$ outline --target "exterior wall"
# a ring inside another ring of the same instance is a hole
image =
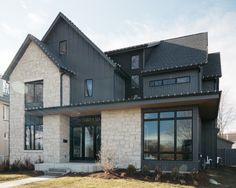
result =
[[[116,74],[114,74],[114,99],[120,99],[125,98],[125,82],[121,77]]]
[[[142,166],[148,166],[150,169],[155,170],[156,167],[160,167],[163,171],[172,171],[174,167],[175,168],[179,168],[179,170],[184,172],[187,171],[197,170],[199,167],[199,153],[200,133],[200,127],[199,123],[200,119],[198,107],[194,106],[192,107],[182,107],[184,108],[179,107],[166,109],[163,110],[175,110],[188,109],[192,108],[193,112],[193,124],[192,128],[193,150],[193,160],[191,161],[171,161],[151,160],[142,160]]]
[[[203,91],[212,91],[216,90],[216,85],[215,80],[206,80],[204,81],[203,82]]]
[[[134,165],[137,169],[141,168],[141,109],[137,108],[138,109],[115,110],[107,111],[103,111],[101,115],[101,147],[102,153],[109,151],[113,153],[116,160],[116,166],[119,168],[126,168],[130,164]]]
[[[217,138],[217,149],[232,149],[232,145],[234,145],[228,141],[226,141],[220,138]]]
[[[60,19],[55,26],[44,42],[51,48],[54,52],[59,54],[59,42],[65,40],[67,41],[67,55],[61,55],[60,57],[63,61],[67,63],[70,68],[77,74],[71,78],[71,103],[76,103],[90,101],[113,99],[114,97],[114,84],[113,79],[114,71],[114,67],[112,67],[108,61],[81,36],[68,24],[62,19]],[[86,79],[93,79],[93,97],[84,97],[84,84]]]
[[[62,78],[62,105],[69,105],[70,103],[70,77],[67,75],[63,75]]]
[[[199,90],[199,81],[198,77],[199,75],[198,70],[192,70],[190,71],[185,71],[159,74],[151,76],[147,76],[143,77],[143,95],[147,97],[149,96],[164,95],[173,94],[177,94],[189,92],[198,92]],[[171,78],[182,77],[184,76],[190,76],[190,83],[176,84],[168,85],[153,87],[149,87],[149,81],[156,80],[168,79]]]
[[[31,42],[25,52],[21,59],[19,60],[18,64],[15,68],[10,77],[10,118],[10,160],[11,164],[14,160],[19,159],[29,158],[33,161],[38,160],[39,156],[43,156],[43,151],[28,150],[24,150],[24,146],[25,114],[25,96],[24,83],[30,81],[43,80],[43,97],[44,107],[56,106],[60,106],[60,73],[58,69],[44,53],[32,42]]]
[[[50,115],[48,116],[44,116],[44,126],[43,135],[44,141],[43,139],[44,149],[43,153],[44,157],[44,162],[47,163],[69,162],[69,117],[65,116],[55,115]],[[64,143],[63,140],[67,140],[67,143]]]
[[[0,163],[3,160],[8,158],[9,154],[9,121],[7,121],[3,120],[3,106],[7,104],[0,101]],[[6,138],[5,139],[4,134],[6,134]],[[1,87],[0,89],[1,91]]]

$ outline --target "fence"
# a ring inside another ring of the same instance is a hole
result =
[[[236,149],[218,149],[217,152],[217,156],[221,158],[222,160],[222,164],[226,166],[236,166]]]

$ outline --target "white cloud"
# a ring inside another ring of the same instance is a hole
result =
[[[13,51],[7,50],[1,50],[0,53],[1,60],[0,63],[0,75],[2,75],[7,68],[9,64],[12,60],[14,56],[15,55]]]
[[[18,40],[22,38],[22,36],[24,33],[21,29],[14,27],[16,26],[12,26],[9,24],[5,23],[1,23],[0,26],[0,34],[3,35],[7,35],[7,36],[15,39],[19,39]]]
[[[29,21],[28,27],[30,27],[32,29],[36,30],[42,27],[42,24],[43,26],[46,22],[44,18],[44,15],[42,14],[30,12],[27,14],[27,17]]]

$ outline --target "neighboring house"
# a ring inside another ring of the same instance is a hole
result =
[[[232,149],[232,145],[235,143],[220,136],[217,136],[217,149]]]
[[[28,35],[4,75],[4,79],[8,80],[10,85],[10,163],[18,159],[30,158],[34,162],[40,159],[44,161],[40,169],[46,169],[50,167],[68,167],[75,171],[80,171],[75,167],[96,161],[98,153],[102,150],[101,157],[104,161],[104,153],[112,155],[115,159],[117,168],[126,168],[130,163],[139,169],[146,165],[153,169],[158,166],[165,170],[171,170],[175,167],[179,167],[183,170],[199,169],[201,155],[203,159],[210,157],[215,165],[217,154],[217,135],[216,120],[221,92],[219,90],[219,80],[221,76],[220,53],[208,54],[208,33],[202,33],[124,48],[107,52],[103,52],[90,40],[67,18],[60,12],[41,41],[32,35]]]
[[[2,160],[7,160],[9,156],[9,94],[6,82],[5,81],[1,79],[1,74],[0,77],[0,162],[4,161]]]
[[[232,148],[235,149],[236,149],[236,132],[232,132],[230,133],[226,133],[222,135],[223,139],[224,137],[225,139],[233,142]]]

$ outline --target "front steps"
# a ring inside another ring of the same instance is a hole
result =
[[[52,174],[57,173],[57,171],[62,174],[65,173],[71,172],[84,173],[88,173],[95,172],[103,170],[102,169],[101,165],[98,163],[76,163],[72,162],[70,163],[45,163],[35,164],[35,171],[42,171],[48,173],[48,172]],[[52,172],[49,172],[50,171]]]
[[[64,168],[50,168],[46,171],[44,171],[44,174],[50,176],[62,176],[70,172],[70,169]]]

